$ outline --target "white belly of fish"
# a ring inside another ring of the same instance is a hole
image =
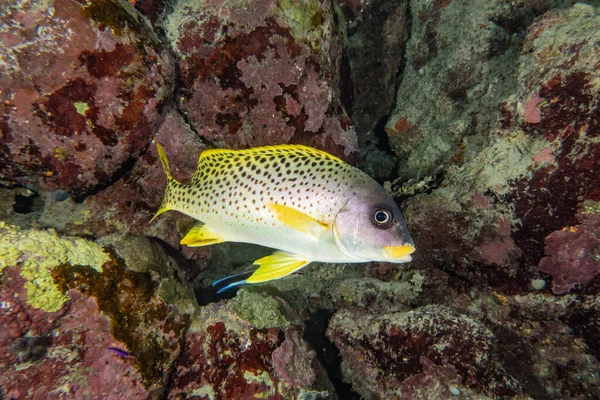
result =
[[[317,237],[292,229],[278,221],[271,219],[267,225],[251,221],[240,223],[238,219],[223,218],[214,219],[209,216],[205,216],[203,221],[213,230],[228,241],[255,244],[299,255],[308,261],[332,263],[353,263],[366,262],[367,260],[358,259],[344,254],[335,242],[332,228]]]

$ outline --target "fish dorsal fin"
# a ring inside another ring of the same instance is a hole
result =
[[[298,255],[280,251],[278,251],[270,255],[262,258],[255,261],[254,264],[260,266],[252,275],[245,280],[245,283],[259,283],[279,279],[289,275],[307,265],[310,261]]]
[[[220,157],[230,157],[235,156],[246,157],[244,156],[260,157],[266,155],[275,155],[279,154],[284,155],[302,155],[311,156],[317,158],[321,158],[346,164],[343,160],[324,151],[307,146],[295,144],[283,144],[281,145],[276,145],[257,147],[246,149],[235,150],[227,149],[208,149],[203,151],[199,157],[199,164],[203,161],[207,161],[217,159]]]
[[[183,238],[179,243],[191,247],[197,247],[210,245],[225,242],[226,240],[218,234],[210,230],[206,225],[202,224],[195,224],[190,230]]]
[[[317,220],[301,211],[287,206],[274,203],[270,203],[266,205],[276,214],[277,219],[285,225],[293,229],[314,237],[317,238],[329,230],[330,226]]]
[[[321,162],[326,161],[347,165],[344,161],[324,151],[306,146],[302,145],[276,145],[237,150],[225,149],[211,149],[205,150],[200,154],[198,162],[198,169],[192,179],[192,184],[198,184],[202,181],[203,177],[210,176],[215,172],[230,167],[236,170],[241,167],[248,168],[252,167],[261,169],[266,164],[268,164],[267,159],[278,158],[288,160],[294,158]]]

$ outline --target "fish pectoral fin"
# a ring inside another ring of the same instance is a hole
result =
[[[308,215],[303,212],[287,206],[274,203],[269,203],[267,206],[274,211],[279,221],[285,225],[293,229],[315,237],[318,237],[330,229],[330,225],[321,222]]]
[[[310,263],[310,261],[298,255],[285,252],[278,251],[270,255],[254,261],[254,265],[258,265],[259,267],[251,276],[246,279],[245,283],[259,283],[279,279],[293,273]]]
[[[191,228],[189,232],[184,236],[180,242],[180,244],[186,245],[190,247],[197,247],[210,245],[225,242],[226,240],[218,234],[217,234],[212,231],[204,224],[197,224]]]

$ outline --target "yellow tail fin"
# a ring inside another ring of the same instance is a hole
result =
[[[172,199],[172,188],[174,183],[177,181],[171,176],[170,169],[167,157],[161,145],[157,141],[156,143],[157,149],[160,160],[167,178],[167,183],[162,203],[159,209],[152,218],[150,222],[154,221],[159,215],[167,211],[174,209],[171,201]]]

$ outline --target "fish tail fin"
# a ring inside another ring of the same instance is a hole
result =
[[[171,176],[170,168],[167,157],[161,145],[157,142],[156,144],[159,157],[163,167],[165,174],[167,178],[167,183],[162,202],[160,207],[153,217],[150,222],[154,221],[158,216],[167,211],[176,209],[174,203],[174,198],[173,193],[176,186],[181,185]]]

